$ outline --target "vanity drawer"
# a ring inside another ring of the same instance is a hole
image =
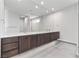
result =
[[[16,49],[17,48],[18,50],[18,43],[13,43],[11,44],[7,44],[2,46],[3,49],[2,50],[3,52],[8,51],[14,49]]]
[[[17,42],[18,41],[18,37],[12,37],[10,38],[3,38],[2,40],[2,44],[12,43],[13,42]]]
[[[17,49],[7,52],[3,53],[2,58],[6,58],[11,57],[18,54],[18,50]]]

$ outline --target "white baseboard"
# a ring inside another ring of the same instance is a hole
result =
[[[57,40],[63,42],[70,44],[72,44],[76,46],[79,44],[75,43],[74,43],[66,41],[59,39]],[[77,46],[76,55],[79,59],[79,57],[78,48]]]
[[[57,39],[60,41],[71,44],[76,45],[78,44],[76,43],[75,43],[63,40],[64,39]]]

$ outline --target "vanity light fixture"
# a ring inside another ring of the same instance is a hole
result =
[[[16,1],[21,2],[23,0],[18,0]]]
[[[38,8],[37,4],[35,7],[36,8]]]
[[[41,1],[41,5],[44,5],[44,3],[45,2]]]
[[[41,20],[36,20],[36,23],[39,23],[40,21]]]
[[[33,20],[31,21],[35,24],[40,22],[40,19],[35,19],[37,20]]]
[[[52,11],[54,11],[54,8],[52,8]]]
[[[47,10],[46,12],[48,13],[50,11]]]

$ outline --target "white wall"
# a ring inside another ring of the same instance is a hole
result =
[[[72,5],[74,6],[71,6],[63,10],[56,13],[52,14],[48,16],[43,16],[45,17],[41,18],[41,23],[40,28],[42,28],[44,30],[50,31],[48,30],[53,31],[60,31],[61,35],[61,39],[59,40],[61,40],[73,43],[77,43],[78,37],[78,18],[77,20],[78,16],[77,5]]]
[[[63,16],[62,20],[63,18],[62,23],[61,36],[62,40],[74,43],[77,43],[78,41],[78,12],[77,5],[76,5],[74,6],[73,6],[62,12],[63,14]]]

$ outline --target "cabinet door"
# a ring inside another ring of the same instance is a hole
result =
[[[43,35],[44,39],[44,43],[49,43],[49,38],[50,40],[49,35],[48,33],[47,33]]]
[[[16,49],[14,50],[3,53],[2,58],[8,58],[14,56],[18,54],[18,50]]]
[[[60,33],[58,32],[54,32],[50,34],[51,36],[51,41],[53,41],[59,39]]]
[[[30,49],[30,37],[28,36],[22,36],[24,37],[20,37],[19,40],[19,53],[26,51]]]
[[[39,46],[44,44],[45,43],[45,39],[44,34],[39,34],[38,37],[37,45]]]
[[[37,45],[38,35],[32,35],[31,37],[30,44],[31,48],[33,48],[37,47]]]
[[[38,45],[42,45],[48,43],[49,43],[50,37],[51,36],[47,33],[45,34],[40,34],[38,37]]]

